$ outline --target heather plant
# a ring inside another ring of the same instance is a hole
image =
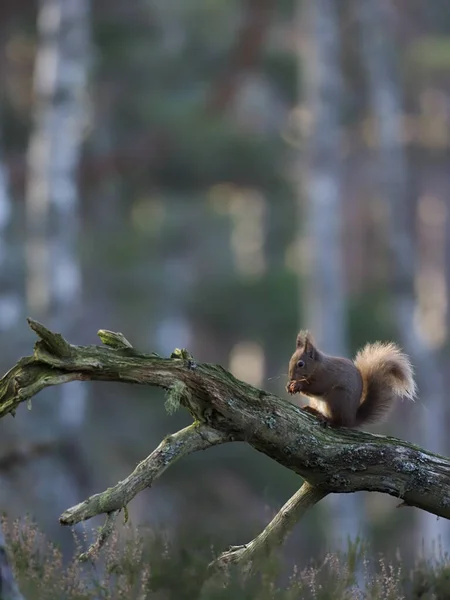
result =
[[[86,548],[87,537],[74,536],[74,557],[65,561],[60,549],[46,539],[30,518],[11,523],[4,517],[3,525],[14,570],[22,592],[27,600],[195,600],[199,597],[206,574],[207,566],[214,556],[213,546],[221,547],[220,540],[213,540],[201,532],[179,531],[173,537],[148,528],[136,528],[129,524],[113,534],[99,554],[86,563],[78,562],[77,555]],[[281,561],[275,558],[261,560],[253,575],[244,580],[233,573],[225,589],[217,589],[202,595],[202,600],[446,600],[450,597],[450,560],[441,552],[431,559],[420,559],[413,568],[406,568],[399,557],[389,564],[382,556],[376,560],[370,557],[367,547],[360,541],[349,545],[345,552],[329,553],[322,559],[301,568],[297,565],[288,578],[283,572]]]

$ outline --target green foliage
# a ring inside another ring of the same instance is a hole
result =
[[[236,182],[245,185],[254,185],[273,188],[280,185],[283,178],[276,170],[276,155],[281,160],[286,149],[283,145],[281,138],[265,136],[243,130],[241,126],[225,118],[205,118],[203,106],[200,110],[191,107],[189,101],[180,106],[176,98],[172,102],[165,98],[160,98],[160,104],[152,103],[152,109],[149,113],[153,125],[165,123],[167,135],[173,140],[170,160],[163,164],[159,171],[159,177],[173,188],[185,189],[192,187],[201,188],[224,180]],[[169,109],[174,105],[174,110]]]
[[[349,334],[352,353],[369,341],[388,341],[395,338],[396,333],[393,321],[392,308],[388,294],[382,286],[376,289],[371,289],[362,295],[351,299],[349,303]]]
[[[441,555],[438,560],[434,559],[421,559],[412,573],[411,577],[412,581],[411,586],[411,596],[412,600],[446,600],[450,595],[450,568],[449,557]]]
[[[427,71],[448,71],[450,68],[450,36],[428,35],[419,37],[418,41],[414,42],[409,49],[408,56],[415,66]]]
[[[120,536],[115,532],[92,564],[81,564],[74,558],[65,565],[60,551],[54,545],[47,542],[30,520],[11,524],[4,520],[3,525],[13,566],[22,592],[26,597],[38,600],[112,600],[123,598],[130,600],[191,600],[198,597],[205,579],[208,565],[224,542],[183,525],[172,539],[154,530],[133,528],[128,524]],[[326,555],[323,560],[301,568],[296,566],[288,578],[283,572],[281,560],[276,557],[260,559],[253,575],[244,580],[233,570],[227,587],[213,590],[202,596],[202,600],[300,600],[439,600],[450,598],[450,563],[447,556],[441,555],[433,560],[421,560],[411,569],[407,569],[400,559],[389,565],[383,558],[376,560],[369,558],[367,546],[359,539],[355,544],[349,544],[347,551]],[[76,553],[85,544],[86,540],[76,540]],[[357,584],[357,572],[363,573],[363,584]]]
[[[282,93],[286,101],[293,105],[298,100],[298,90],[297,75],[299,68],[298,59],[297,55],[277,52],[278,53],[271,53],[264,57],[264,70],[266,74],[277,86]]]
[[[200,284],[190,306],[191,314],[194,319],[201,313],[202,321],[216,331],[219,337],[226,336],[231,332],[239,331],[242,338],[251,335],[257,331],[261,338],[270,337],[272,342],[282,343],[292,338],[293,323],[295,331],[298,309],[297,288],[298,284],[296,276],[291,272],[280,268],[271,272],[260,278],[238,278],[231,276],[227,279],[223,277],[219,279]],[[252,311],[246,312],[230,310],[230,301],[235,307],[250,306]]]

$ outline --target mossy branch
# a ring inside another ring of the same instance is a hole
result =
[[[170,466],[182,457],[192,453],[230,440],[228,435],[210,428],[205,425],[194,423],[193,424],[164,439],[158,447],[145,459],[141,462],[129,476],[112,487],[103,492],[92,496],[83,502],[65,511],[60,518],[60,524],[65,525],[72,525],[104,513],[108,514],[125,508],[130,501],[140,492],[151,486],[156,479]]]
[[[304,514],[309,509],[326,496],[327,492],[310,484],[305,481],[301,487],[285,504],[261,533],[249,543],[238,546],[233,546],[227,551],[223,553],[209,565],[209,576],[203,587],[202,591],[205,595],[213,588],[226,582],[230,574],[229,567],[233,565],[244,565],[243,572],[247,575],[255,570],[260,558],[268,557],[274,549],[281,545]]]
[[[100,330],[99,335],[106,346],[75,346],[35,321],[29,319],[29,324],[39,337],[32,356],[23,358],[0,380],[0,417],[13,413],[22,402],[27,401],[46,387],[77,380],[117,381],[145,385],[158,386],[167,390],[166,406],[170,412],[182,405],[193,415],[194,424],[168,438],[123,481],[111,488],[66,511],[61,517],[61,524],[74,524],[102,513],[107,515],[107,522],[95,547],[100,547],[111,526],[114,517],[137,493],[150,485],[169,466],[181,457],[209,446],[235,440],[244,441],[302,477],[307,483],[285,506],[259,537],[244,547],[222,555],[214,567],[220,568],[229,563],[253,561],[259,550],[277,547],[307,507],[313,504],[329,493],[347,493],[365,490],[382,492],[400,498],[403,505],[417,507],[444,518],[450,518],[450,460],[400,440],[351,430],[323,428],[316,419],[289,402],[238,380],[221,366],[195,362],[189,351],[176,349],[170,358],[138,352],[122,334]]]

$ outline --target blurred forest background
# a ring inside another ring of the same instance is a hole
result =
[[[125,3],[114,0],[2,0],[0,12],[0,366],[5,373],[19,357],[30,353],[34,338],[24,319],[28,315],[63,333],[71,343],[97,343],[98,328],[120,331],[139,349],[168,355],[176,347],[187,347],[199,361],[218,362],[244,380],[284,396],[287,366],[299,327],[309,327],[325,352],[351,355],[366,341],[395,339],[412,356],[420,389],[416,404],[400,403],[388,423],[375,430],[405,438],[447,456],[450,452],[447,391],[450,272],[450,8],[447,1],[391,0],[189,0],[131,0]],[[166,415],[162,391],[115,384],[73,383],[41,393],[29,413],[23,405],[15,417],[0,421],[0,505],[12,519],[30,513],[47,536],[72,551],[72,533],[58,525],[61,511],[125,477],[166,435],[189,423],[189,414]],[[301,483],[297,476],[243,444],[228,444],[185,459],[129,505],[132,523],[148,523],[173,535],[191,529],[224,545],[244,543],[256,535]],[[413,509],[397,510],[395,498],[364,493],[332,498],[317,506],[299,526],[283,550],[287,564],[301,564],[361,533],[374,551],[411,559],[438,539],[450,550],[449,524]]]

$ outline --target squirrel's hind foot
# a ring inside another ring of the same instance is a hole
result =
[[[302,410],[315,417],[319,421],[319,425],[325,428],[331,426],[332,426],[332,424],[321,412],[314,408],[309,405],[304,405],[306,406],[301,407]]]

